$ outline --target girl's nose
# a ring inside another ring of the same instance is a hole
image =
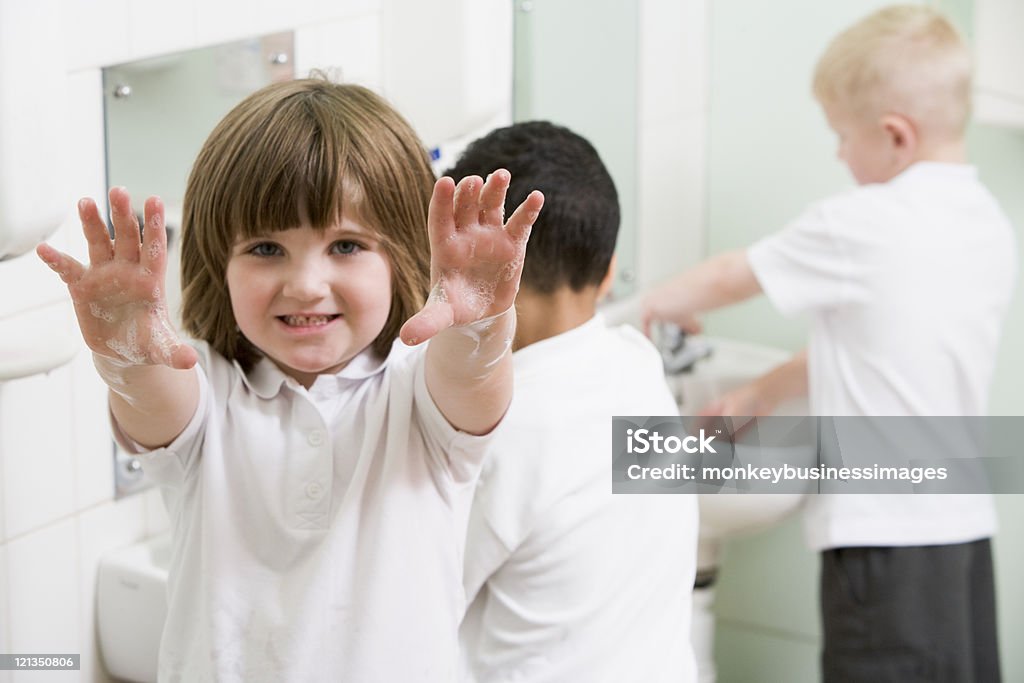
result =
[[[286,297],[302,301],[309,301],[316,300],[326,297],[330,291],[330,285],[328,275],[328,271],[319,264],[311,262],[307,260],[296,264],[289,274],[282,291]]]

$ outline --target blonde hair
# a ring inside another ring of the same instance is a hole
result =
[[[904,114],[917,125],[922,136],[934,139],[954,139],[962,136],[970,115],[971,59],[967,46],[953,25],[937,11],[923,6],[901,5],[884,8],[864,18],[835,37],[818,62],[813,79],[813,94],[824,105],[841,107],[854,116],[872,118],[888,113]]]
[[[238,331],[225,278],[232,247],[238,241],[305,224],[322,231],[339,221],[343,211],[377,232],[391,265],[391,306],[386,325],[371,345],[376,354],[385,357],[402,324],[423,305],[429,283],[429,246],[426,215],[434,180],[426,151],[409,124],[379,96],[364,88],[315,78],[272,84],[249,96],[224,117],[204,143],[188,179],[183,208],[181,253],[183,298],[182,319],[186,332],[207,342],[226,358],[237,360],[246,371],[263,355]]]

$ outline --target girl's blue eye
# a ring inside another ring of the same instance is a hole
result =
[[[346,255],[354,254],[361,249],[360,245],[354,242],[346,240],[341,240],[333,244],[332,248],[335,253]]]
[[[276,244],[268,242],[261,242],[251,246],[248,250],[250,253],[256,256],[267,257],[276,255],[280,253],[280,248]]]

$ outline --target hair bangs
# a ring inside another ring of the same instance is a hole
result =
[[[237,191],[230,193],[223,218],[237,239],[255,238],[276,231],[307,225],[318,230],[325,230],[340,221],[343,214],[363,217],[365,193],[359,178],[348,169],[345,160],[350,155],[351,141],[328,105],[304,93],[289,98],[258,127],[251,132],[238,161],[240,168],[232,175],[240,181]]]

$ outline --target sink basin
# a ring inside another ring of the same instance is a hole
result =
[[[113,677],[139,683],[156,682],[159,645],[167,610],[167,580],[170,555],[170,534],[164,534],[114,551],[101,558],[98,571],[97,600],[97,620],[100,650],[107,670]]]
[[[691,371],[667,378],[683,415],[697,415],[707,403],[769,371],[790,358],[791,354],[784,350],[720,337],[697,337],[698,341],[713,348],[710,356],[696,363]],[[727,537],[757,532],[779,523],[798,509],[804,498],[804,494],[772,493],[768,494],[705,494],[699,496],[700,512],[700,531],[698,551],[698,570],[706,570],[717,566],[720,560],[721,542]],[[804,398],[783,403],[774,414],[796,416],[807,415],[808,405]]]
[[[719,337],[694,337],[694,342],[709,346],[712,351],[711,355],[697,362],[690,371],[669,378],[669,383],[675,392],[681,415],[696,415],[710,401],[764,374],[786,361],[793,355],[789,352],[781,349]],[[807,400],[799,399],[782,404],[775,414],[782,415],[807,415]]]

